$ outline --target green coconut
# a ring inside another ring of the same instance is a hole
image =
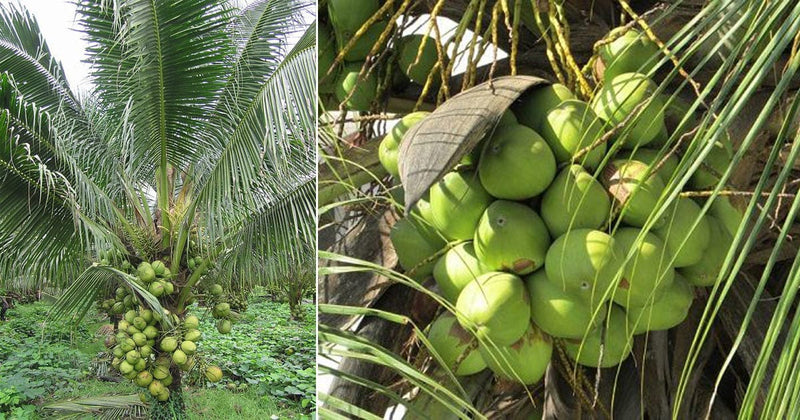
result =
[[[151,373],[147,371],[143,371],[136,375],[135,384],[141,387],[148,387],[153,380],[153,377]]]
[[[585,102],[575,99],[569,99],[562,102],[549,110],[541,126],[540,133],[552,150],[558,162],[573,162],[576,154],[585,148],[592,145],[604,135],[604,123]],[[578,163],[587,168],[595,169],[602,160],[606,151],[605,141],[583,156]]]
[[[232,325],[231,321],[226,319],[222,319],[217,322],[217,329],[220,334],[226,334],[230,333],[232,329]]]
[[[640,103],[650,100],[626,126],[617,137],[624,142],[622,148],[633,148],[650,143],[658,137],[664,123],[664,106],[663,99],[655,94],[657,87],[654,82],[644,75],[639,73],[622,73],[606,82],[592,100],[591,105],[597,115],[608,122],[610,126],[614,127],[626,120],[626,118],[636,110]]]
[[[128,362],[126,361],[128,360],[122,360],[119,366],[119,371],[124,375],[134,371],[134,369],[133,365]]]
[[[524,94],[512,108],[520,124],[525,125],[539,133],[541,132],[542,125],[549,111],[554,108],[563,101],[575,98],[574,94],[563,84],[556,83],[551,85],[537,87]]]
[[[345,54],[343,58],[349,62],[362,62],[366,60],[373,47],[379,40],[381,35],[388,25],[388,21],[378,21],[367,28],[363,35],[358,38],[353,45]],[[355,34],[336,34],[337,47],[339,51],[343,50],[347,45],[355,36]],[[382,51],[379,46],[378,52]]]
[[[500,377],[527,385],[536,383],[543,377],[552,355],[553,345],[551,339],[531,322],[526,332],[518,341],[509,346],[502,346],[480,345],[480,353],[489,368]]]
[[[710,235],[710,229],[705,215],[701,215],[701,207],[689,198],[679,198],[667,223],[660,228],[652,232],[664,241],[669,251],[674,258],[672,262],[672,267],[683,267],[697,264],[704,257],[703,253],[709,245]]]
[[[165,291],[163,284],[160,282],[153,282],[149,284],[148,290],[153,296],[157,298],[163,296]]]
[[[707,189],[711,189],[719,183],[721,174],[724,174],[730,165],[732,158],[732,152],[729,146],[724,142],[716,141],[700,167],[693,173],[689,181],[689,186],[698,190]],[[691,153],[691,150],[686,153]]]
[[[556,172],[556,160],[550,148],[543,138],[530,128],[519,124],[499,126],[484,147],[478,165],[478,173],[482,185],[494,197],[511,200],[521,200],[533,197],[542,193],[552,181]]]
[[[194,329],[192,329],[187,331],[184,335],[184,339],[188,341],[195,342],[195,343],[201,340],[202,336],[202,334],[200,330]]]
[[[151,266],[156,275],[160,277],[164,275],[166,268],[166,267],[162,261],[156,260],[151,263]]]
[[[187,356],[185,352],[180,349],[176,349],[172,354],[172,358],[173,362],[177,365],[181,365],[187,362]]]
[[[714,285],[721,270],[728,252],[732,244],[733,239],[719,220],[713,216],[707,215],[710,236],[709,245],[706,249],[701,260],[696,264],[689,266],[680,268],[679,272],[686,278],[688,282],[696,286],[705,287]]]
[[[133,324],[137,329],[142,330],[146,328],[147,326],[147,321],[146,321],[141,317],[138,316],[134,318],[133,323]]]
[[[630,354],[632,347],[632,337],[627,331],[627,321],[625,312],[617,306],[612,305],[609,316],[603,319],[606,323],[605,328],[600,326],[596,328],[582,341],[580,339],[567,341],[565,348],[567,355],[578,363],[585,366],[606,368],[615,366],[624,361]],[[601,336],[605,330],[605,337]]]
[[[687,316],[694,298],[694,289],[682,275],[676,274],[672,284],[664,290],[662,297],[650,305],[642,307],[630,307],[627,312],[629,324],[633,326],[633,333],[638,334],[649,331],[667,330],[681,323]]]
[[[155,397],[159,395],[165,391],[166,389],[163,385],[159,380],[151,380],[153,381],[149,384],[148,389],[150,391],[151,395]]]
[[[430,188],[430,207],[432,222],[435,228],[450,240],[465,240],[472,239],[479,221],[484,211],[492,201],[491,195],[485,190],[476,174],[472,171],[458,171],[448,173],[438,182]]]
[[[161,340],[159,348],[163,351],[169,353],[173,352],[176,348],[177,348],[178,344],[177,340],[173,337],[165,337],[165,338]]]
[[[622,160],[635,160],[643,163],[655,170],[663,159],[665,154],[657,150],[646,148],[640,148],[621,155]],[[675,154],[671,154],[663,163],[656,173],[659,175],[662,180],[668,180],[677,169],[679,163],[679,159]]]
[[[672,284],[675,272],[671,265],[672,256],[665,243],[654,234],[649,232],[645,233],[641,241],[637,243],[637,238],[643,231],[636,228],[622,228],[613,234],[623,259],[632,254],[630,258],[624,263],[623,275],[617,284],[613,297],[614,302],[626,308],[649,305],[661,298],[663,291]]]
[[[130,338],[126,338],[121,341],[120,346],[122,350],[126,353],[132,350],[136,347],[136,343]]]
[[[133,334],[132,335],[131,337],[137,346],[141,346],[147,343],[147,338],[145,334],[138,332]]]
[[[433,270],[433,276],[443,296],[451,302],[455,302],[459,294],[464,287],[479,276],[492,270],[479,260],[475,253],[474,247],[472,241],[467,241],[459,244],[448,250],[436,263]]]
[[[398,59],[398,64],[402,72],[412,81],[419,84],[424,85],[438,60],[438,53],[436,47],[436,41],[434,38],[420,34],[413,34],[402,37],[399,42],[399,46],[397,55]],[[433,78],[436,83],[436,74]],[[420,53],[420,47],[422,47],[422,51]]]
[[[491,272],[482,275],[464,287],[456,302],[456,313],[459,324],[468,331],[474,331],[481,342],[489,341],[498,346],[510,345],[517,341],[524,334],[528,327],[530,314],[530,302],[528,293],[522,280],[513,274],[496,272]]]
[[[378,151],[379,160],[383,166],[394,178],[399,179],[399,169],[398,165],[399,151],[402,138],[409,129],[424,119],[430,112],[419,111],[408,114],[398,121],[380,143]]]
[[[610,290],[614,279],[621,266],[620,256],[616,248],[616,242],[614,238],[604,232],[591,229],[573,229],[556,239],[548,249],[545,261],[545,268],[548,280],[561,290],[596,307],[610,297]]]
[[[221,285],[217,284],[212,284],[209,288],[209,292],[214,296],[221,296],[223,293],[223,289]]]
[[[215,305],[212,311],[216,317],[224,318],[229,316],[231,312],[230,304],[226,302],[222,302]]]
[[[184,327],[188,330],[196,329],[199,328],[199,320],[197,316],[191,315],[187,315],[184,321]]]
[[[134,310],[130,310],[128,311],[127,311],[123,317],[123,318],[127,323],[129,325],[133,324],[135,319],[138,315],[138,312]]]
[[[152,339],[158,336],[159,331],[158,330],[155,326],[148,326],[143,329],[142,333],[146,336],[147,339]]]
[[[616,160],[606,167],[603,181],[616,206],[620,208],[622,221],[630,226],[643,227],[651,216],[665,187],[664,183],[659,175],[651,172],[647,164],[634,160]],[[668,208],[664,213],[653,222],[653,228],[658,228],[664,225],[668,220],[672,210]]]
[[[208,366],[205,371],[205,377],[212,383],[221,381],[223,375],[222,371],[219,367],[215,366]]]
[[[610,80],[623,73],[634,72],[648,74],[657,64],[660,51],[657,45],[648,38],[646,34],[631,28],[619,27],[609,32],[607,38],[617,38],[612,41],[601,46],[598,51],[598,60],[595,68],[603,80]]]
[[[149,283],[155,280],[156,274],[151,265],[147,262],[141,262],[137,268],[137,276],[145,283]]]
[[[196,351],[197,347],[195,343],[190,340],[186,340],[181,343],[180,348],[185,354],[190,355],[194,354]]]
[[[721,196],[717,196],[711,205],[710,210],[710,214],[717,218],[727,232],[731,237],[735,237],[738,231],[739,227],[742,223],[744,219],[744,211],[746,208],[746,201],[740,206],[736,204],[733,197]]]
[[[541,215],[549,231],[553,237],[558,237],[567,232],[568,229],[587,228],[595,229],[601,227],[610,216],[611,201],[606,191],[601,184],[579,165],[570,165],[561,170],[542,197],[541,204]]]
[[[488,207],[481,218],[475,233],[474,246],[477,257],[489,268],[499,271],[508,271],[521,275],[528,274],[541,267],[545,260],[545,256],[550,242],[550,236],[544,223],[538,214],[528,206],[514,202],[502,200],[497,200]]]
[[[127,352],[125,356],[125,362],[126,360],[129,364],[134,365],[139,361],[141,356],[139,352],[135,350],[130,350],[132,351]]]
[[[140,354],[143,359],[148,359],[151,354],[153,354],[153,349],[150,345],[146,344],[142,346],[141,346],[139,350]]]
[[[379,10],[382,3],[377,0],[328,0],[328,15],[335,30],[344,34],[351,34],[355,32],[375,14]]]
[[[430,258],[442,249],[447,243],[438,235],[434,229],[423,221],[413,219],[413,216],[399,220],[392,228],[390,232],[390,237],[401,267],[405,270],[410,277],[418,279],[423,279],[432,273],[437,260]]]
[[[539,270],[525,278],[531,301],[531,318],[536,325],[549,335],[562,338],[581,338],[586,333],[596,327],[598,320],[604,312],[600,311],[597,316],[593,316],[593,308],[581,299],[566,292],[563,288],[548,280],[546,270]]]
[[[134,370],[137,372],[141,372],[144,371],[147,366],[147,362],[144,358],[140,358],[134,366]]]
[[[348,109],[352,111],[365,111],[369,110],[370,106],[375,99],[377,93],[378,79],[376,71],[370,71],[360,78],[360,73],[364,63],[362,62],[345,63],[334,84],[334,92],[336,97],[339,102],[343,102]]]
[[[485,368],[486,364],[483,360],[475,345],[476,339],[456,322],[456,317],[449,312],[445,312],[436,319],[431,325],[427,335],[431,345],[442,359],[448,369],[453,370],[455,374],[460,376],[469,375],[479,372]]]

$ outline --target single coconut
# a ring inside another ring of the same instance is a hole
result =
[[[380,9],[381,3],[377,0],[328,0],[328,15],[335,30],[342,33],[354,33]]]
[[[596,328],[584,339],[568,340],[565,346],[565,351],[571,359],[584,366],[606,368],[615,366],[624,361],[630,355],[633,340],[628,331],[626,314],[619,306],[612,305],[608,317],[604,319],[605,325]]]
[[[355,42],[351,48],[346,52],[343,58],[347,61],[365,61],[374,45],[377,44],[388,23],[387,21],[378,21],[371,25],[366,30]],[[351,40],[355,37],[355,33],[336,33],[337,46],[339,51],[343,50]],[[379,46],[377,51],[380,52],[383,46]]]
[[[482,275],[464,287],[456,302],[456,313],[459,324],[468,331],[474,331],[481,342],[489,341],[498,346],[510,345],[517,341],[524,334],[528,327],[530,314],[530,302],[528,293],[522,280],[513,274],[494,272],[490,272]]]
[[[436,263],[433,270],[433,275],[435,280],[438,285],[443,296],[451,302],[455,302],[459,294],[464,287],[479,276],[492,270],[478,259],[475,253],[474,247],[472,241],[467,241],[459,244],[448,250]]]
[[[196,329],[199,328],[199,318],[193,315],[190,315],[185,317],[184,323],[184,327],[188,330]]]
[[[151,265],[147,262],[141,262],[137,268],[137,274],[139,278],[145,283],[149,283],[155,280],[156,274]]]
[[[676,172],[679,162],[677,155],[672,154],[664,160],[665,154],[657,150],[646,148],[640,148],[635,150],[622,154],[620,160],[635,160],[645,164],[653,170],[659,169],[655,172],[659,175],[662,181],[667,180]],[[660,168],[656,167],[661,164]],[[663,165],[661,163],[663,159]]]
[[[486,364],[481,357],[477,347],[477,340],[456,322],[456,317],[449,312],[445,312],[436,319],[431,325],[427,335],[432,347],[443,360],[444,364],[457,375],[461,376],[474,374],[484,369]]]
[[[394,178],[399,179],[399,169],[398,165],[399,149],[402,139],[406,132],[413,126],[423,120],[430,112],[419,111],[408,114],[398,121],[387,134],[381,142],[378,149],[378,156],[380,161],[383,166]]]
[[[650,171],[647,164],[634,160],[616,160],[605,168],[603,176],[603,183],[613,199],[615,206],[620,208],[622,221],[630,226],[643,227],[651,216],[666,186],[659,175]],[[672,210],[668,207],[653,223],[652,228],[659,228],[666,223]]]
[[[173,337],[166,337],[161,340],[159,347],[162,351],[169,353],[173,352],[176,348],[177,348],[178,344],[177,340]]]
[[[719,183],[721,175],[725,173],[730,165],[732,158],[732,152],[727,142],[716,141],[704,160],[702,165],[693,173],[689,181],[689,186],[698,190],[707,189],[712,189]],[[687,154],[692,153],[693,148],[691,147]]]
[[[542,197],[541,204],[541,215],[549,231],[553,237],[558,237],[567,232],[568,229],[589,228],[594,229],[600,228],[608,219],[610,215],[611,201],[606,191],[601,184],[579,165],[571,165],[561,170]]]
[[[714,216],[707,215],[710,236],[709,245],[706,249],[701,260],[696,264],[689,266],[680,268],[679,271],[687,280],[691,284],[702,287],[713,286],[716,282],[731,246],[733,238],[725,229],[721,222]]]
[[[498,200],[491,204],[486,210],[481,218],[475,233],[474,246],[477,257],[489,268],[499,271],[509,271],[521,275],[528,274],[541,267],[544,262],[548,247],[550,243],[550,236],[544,223],[538,214],[532,209],[526,205],[510,201]]]
[[[343,102],[349,110],[358,111],[365,111],[369,110],[370,106],[375,99],[377,94],[378,78],[375,70],[370,71],[363,76],[359,75],[364,64],[363,62],[352,62],[344,65],[334,85],[334,92],[338,101]]]
[[[675,272],[671,265],[672,256],[665,243],[651,232],[644,233],[639,228],[622,228],[613,234],[624,262],[623,275],[617,284],[612,300],[625,308],[649,305],[661,298],[664,290],[672,284]]]
[[[223,375],[222,371],[219,367],[215,366],[210,366],[206,368],[205,373],[206,378],[212,383],[220,381]]]
[[[542,126],[548,112],[563,101],[575,98],[574,94],[563,84],[556,83],[551,85],[537,87],[527,92],[513,105],[512,109],[520,124],[526,125],[540,134]]]
[[[500,377],[527,385],[536,383],[543,377],[552,355],[553,346],[551,339],[531,322],[526,332],[518,341],[509,346],[480,345],[480,353],[489,368]]]
[[[402,72],[412,81],[421,85],[425,84],[430,74],[438,60],[438,54],[436,46],[436,41],[434,38],[420,34],[405,35],[399,41],[398,56],[398,64]],[[433,82],[436,83],[437,76],[433,75]]]
[[[519,124],[499,126],[484,147],[478,165],[478,173],[482,185],[492,196],[503,199],[516,200],[522,200],[539,195],[551,184],[556,172],[556,160],[550,148],[543,138],[530,128]]]
[[[638,334],[650,331],[666,330],[678,325],[686,318],[694,297],[694,289],[682,275],[676,274],[672,284],[664,290],[662,297],[650,305],[642,307],[630,307],[627,312],[629,324],[633,326],[633,333]]]
[[[604,232],[590,229],[573,229],[556,239],[547,251],[545,266],[547,279],[561,290],[590,304],[595,308],[605,301],[610,298],[613,281],[621,266],[621,262],[614,238]]]
[[[472,239],[479,221],[484,211],[492,201],[491,195],[485,190],[476,174],[472,171],[459,171],[448,173],[438,182],[430,188],[430,208],[433,226],[446,237],[451,240],[465,240]]]
[[[217,324],[217,329],[220,334],[227,334],[231,332],[232,328],[232,324],[230,320],[224,319],[223,320],[219,320]]]
[[[619,132],[617,138],[623,142],[623,148],[633,148],[650,143],[658,137],[664,123],[664,104],[662,98],[655,94],[657,88],[654,82],[644,75],[639,73],[622,73],[606,82],[592,100],[591,105],[596,114],[608,122],[612,128],[622,123],[635,111],[637,112]]]
[[[157,276],[161,277],[164,275],[166,268],[165,264],[161,261],[157,260],[151,263],[151,266],[156,275]]]
[[[683,267],[697,264],[703,257],[703,253],[709,245],[710,235],[710,228],[705,215],[701,213],[701,207],[689,198],[679,198],[667,223],[660,228],[653,231],[654,234],[663,240],[674,259],[671,265],[675,267]]]
[[[579,162],[574,160],[577,154],[585,148],[593,145],[604,133],[604,123],[585,102],[575,99],[569,99],[562,102],[549,110],[542,124],[540,133],[552,150],[558,163],[567,162],[578,163],[587,168],[594,169],[601,163],[606,151],[606,142],[601,143],[582,157]]]
[[[446,243],[431,226],[420,220],[416,220],[412,217],[404,218],[396,222],[390,232],[390,238],[398,258],[400,265],[410,277],[421,280],[430,275],[433,271],[437,259],[431,258],[442,249]]]
[[[654,69],[658,61],[660,51],[657,45],[648,38],[646,34],[631,28],[620,27],[613,29],[606,37],[610,39],[616,38],[612,41],[604,44],[598,49],[598,62],[595,69],[599,71],[600,78],[610,80],[623,73],[634,72],[647,74]]]
[[[562,338],[581,338],[589,331],[595,328],[605,312],[599,311],[597,317],[593,313],[592,307],[581,299],[566,292],[563,288],[547,279],[546,270],[538,270],[525,279],[531,301],[531,318],[536,325],[549,335]]]

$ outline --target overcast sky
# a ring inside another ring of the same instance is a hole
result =
[[[74,91],[85,91],[89,89],[89,82],[88,77],[89,65],[85,63],[87,43],[82,39],[82,35],[78,30],[79,26],[76,17],[76,6],[69,0],[0,0],[0,4],[7,4],[12,2],[21,4],[35,15],[41,30],[51,51],[62,64],[68,80]],[[306,15],[306,22],[311,23],[314,18]],[[254,0],[240,0],[240,3],[249,4]]]

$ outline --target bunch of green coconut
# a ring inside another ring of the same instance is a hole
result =
[[[637,31],[628,31],[601,49],[596,67],[602,84],[589,103],[577,99],[565,86],[558,84],[533,88],[508,109],[488,136],[450,172],[446,173],[391,231],[391,239],[405,274],[422,283],[433,277],[438,293],[450,304],[430,326],[426,335],[440,362],[458,375],[471,375],[488,367],[499,377],[531,385],[542,377],[549,362],[555,340],[561,342],[567,355],[582,366],[611,367],[623,362],[631,352],[633,335],[672,328],[685,320],[694,297],[694,286],[703,287],[715,284],[739,222],[728,207],[714,205],[703,214],[701,202],[688,197],[677,198],[659,215],[652,213],[680,161],[677,155],[666,156],[664,142],[668,140],[662,97],[655,94],[657,86],[645,73],[651,57],[658,57],[658,48]],[[398,178],[398,149],[408,129],[426,118],[427,113],[415,112],[401,119],[382,141],[379,151],[380,162],[393,177]],[[715,185],[732,156],[729,145],[719,144],[687,184],[690,189],[704,189]],[[622,131],[610,131],[632,115]]]
[[[392,71],[389,89],[400,90],[412,82],[424,86],[430,77],[433,84],[437,83],[435,74],[431,74],[438,59],[436,44],[433,38],[418,34],[406,35],[393,42],[390,48],[392,58],[390,64],[362,73],[367,60],[373,55],[384,54],[393,30],[388,28],[391,9],[378,19],[371,19],[380,9],[383,3],[375,0],[332,0],[327,2],[327,10],[320,10],[321,19],[318,31],[318,61],[319,93],[324,96],[333,94],[338,103],[343,103],[349,110],[360,111],[368,110],[378,94],[379,86],[387,71]],[[339,65],[334,66],[337,56],[344,51]]]
[[[203,335],[199,328],[199,321],[196,316],[187,314],[182,318],[168,309],[175,301],[177,291],[172,281],[174,276],[162,261],[142,262],[134,269],[130,269],[130,264],[126,259],[121,265],[124,271],[130,272],[139,286],[157,299],[163,308],[163,314],[148,308],[130,286],[120,286],[115,291],[114,298],[101,301],[101,307],[116,315],[122,315],[122,319],[117,322],[115,333],[106,339],[105,344],[113,356],[112,365],[123,376],[149,392],[151,396],[159,401],[168,401],[170,394],[168,387],[172,384],[175,371],[191,371],[198,364],[197,345]],[[229,333],[231,329],[231,310],[220,303],[211,312],[225,324],[217,328],[222,333]],[[205,366],[203,370],[205,377],[213,383],[222,379],[222,370],[216,366]],[[201,257],[189,258],[187,266],[196,265],[190,271],[204,269],[205,265]],[[223,288],[215,284],[210,287],[210,293],[215,293],[214,298],[221,299]],[[146,402],[146,395],[141,394],[142,400]],[[106,250],[106,257],[111,254]]]

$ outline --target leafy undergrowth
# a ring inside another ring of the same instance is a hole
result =
[[[217,388],[226,388],[236,386],[237,390],[249,390],[254,388],[257,394],[274,398],[286,406],[308,413],[315,408],[315,325],[314,306],[305,304],[302,308],[305,314],[303,321],[290,320],[289,306],[283,303],[260,302],[250,304],[248,310],[236,324],[230,334],[224,335],[217,333],[210,313],[204,312],[200,314],[201,328],[204,332],[203,340],[198,344],[198,352],[205,355],[208,362],[220,366],[224,372],[223,381],[208,385]]]
[[[188,405],[190,418],[205,419],[262,418],[300,418],[314,410],[314,321],[313,306],[305,305],[306,318],[303,322],[290,321],[288,304],[272,302],[253,302],[229,335],[217,334],[211,315],[196,307],[193,312],[201,316],[204,337],[199,347],[206,360],[223,368],[225,376],[221,383],[188,387],[185,399]],[[43,324],[49,305],[43,302],[26,305],[18,305],[8,313],[8,320],[0,323],[0,420],[49,418],[53,413],[42,408],[46,404],[66,399],[133,394],[139,389],[126,380],[118,383],[99,380],[91,371],[92,359],[103,350],[102,342],[94,333],[106,321],[91,311],[79,326],[72,328],[64,324]]]

